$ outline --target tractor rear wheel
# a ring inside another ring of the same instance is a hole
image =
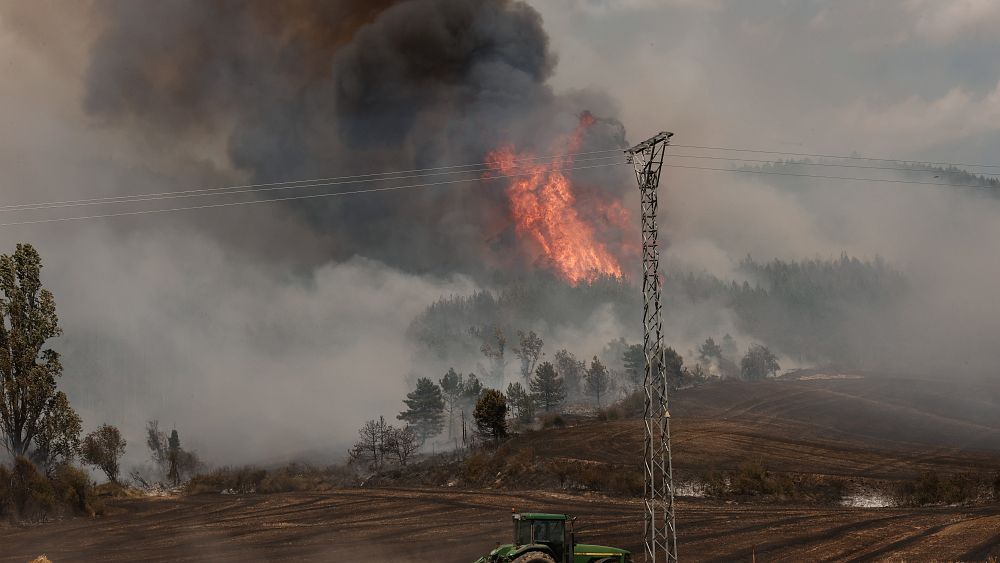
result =
[[[529,552],[515,559],[512,563],[556,563],[556,561],[549,555],[543,552]]]

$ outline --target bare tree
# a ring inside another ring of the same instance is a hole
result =
[[[484,370],[487,385],[499,385],[503,382],[506,363],[505,357],[506,337],[499,326],[478,328],[473,326],[469,330],[470,334],[482,340],[482,344],[480,350],[490,363]]]
[[[366,422],[359,431],[359,437],[349,452],[351,462],[361,462],[366,463],[369,469],[378,471],[381,467],[386,449],[386,436],[388,426],[385,422],[384,417],[379,417],[378,421],[373,419]]]
[[[400,466],[406,466],[407,462],[414,453],[419,449],[420,445],[419,439],[416,433],[408,426],[401,429],[389,426],[388,432],[386,449],[394,455]]]

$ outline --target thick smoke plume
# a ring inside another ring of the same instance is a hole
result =
[[[18,66],[19,78],[0,85],[0,93],[13,102],[0,116],[10,126],[38,135],[37,161],[0,148],[0,159],[11,182],[3,203],[140,193],[480,162],[501,145],[543,156],[577,127],[584,110],[613,115],[603,97],[581,92],[557,94],[547,85],[556,62],[538,14],[523,2],[507,0],[310,1],[181,1],[175,2],[100,1],[68,8],[61,4],[0,6],[5,31],[18,38],[19,60],[48,63]],[[405,331],[413,318],[440,296],[466,294],[494,279],[519,275],[539,268],[516,234],[502,180],[360,197],[223,209],[221,213],[188,213],[20,229],[7,238],[35,243],[46,262],[44,281],[55,293],[66,336],[55,343],[68,369],[63,384],[90,429],[105,421],[121,426],[129,442],[129,462],[142,461],[144,422],[151,417],[179,430],[185,443],[213,462],[265,462],[308,452],[324,460],[339,460],[363,419],[381,414],[393,418],[413,376],[439,377],[438,368],[415,363]],[[619,201],[630,184],[618,172],[567,174],[579,188],[576,201]],[[581,140],[580,152],[623,146],[624,128],[613,119],[599,119]]]
[[[224,140],[229,163],[255,181],[263,182],[481,162],[489,151],[505,143],[532,150],[548,150],[550,139],[571,129],[583,108],[577,101],[555,96],[547,83],[556,62],[538,14],[526,4],[511,0],[434,0],[329,2],[312,0],[277,3],[263,0],[207,2],[189,0],[169,3],[109,2],[97,4],[103,25],[87,76],[86,110],[109,123],[133,125],[173,141],[217,135]],[[486,271],[491,266],[515,267],[525,262],[505,256],[515,250],[503,187],[495,182],[458,188],[438,187],[396,192],[380,197],[316,200],[296,206],[318,231],[329,237],[328,256],[340,259],[359,252],[416,271]],[[623,143],[622,129],[613,121],[594,128],[580,149],[617,147]],[[408,181],[422,183],[464,177],[451,175]]]

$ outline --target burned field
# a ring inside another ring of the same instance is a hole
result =
[[[587,541],[641,550],[640,506],[635,498],[607,496],[582,490],[522,487],[508,479],[497,488],[391,486],[312,492],[245,495],[205,495],[108,501],[108,515],[2,530],[3,561],[23,561],[45,552],[55,561],[301,560],[470,561],[510,536],[510,508],[568,513],[579,516],[578,535]],[[947,402],[930,382],[881,376],[857,378],[790,379],[756,383],[721,383],[676,393],[674,411],[676,469],[682,483],[711,470],[730,470],[754,457],[776,474],[795,473],[891,487],[930,472],[946,475],[1000,468],[997,424],[984,415],[997,389],[985,385],[948,393]],[[914,507],[856,508],[790,499],[682,497],[677,510],[681,557],[690,561],[780,560],[919,560],[978,561],[1000,553],[1000,505],[975,503]],[[641,437],[638,419],[571,421],[567,427],[525,432],[511,442],[513,449],[531,450],[539,463],[556,460],[595,464],[609,470],[629,464]]]
[[[506,492],[411,489],[354,489],[323,493],[291,493],[237,497],[219,495],[147,500],[126,500],[115,503],[109,516],[96,519],[77,519],[44,526],[5,531],[2,561],[26,561],[44,552],[54,561],[245,561],[249,560],[382,561],[471,561],[511,535],[510,507],[572,513],[579,516],[578,534],[589,541],[641,550],[641,530],[636,527],[639,502],[538,491]],[[683,500],[678,507],[681,554],[688,561],[748,561],[755,552],[760,560],[981,560],[1000,551],[1000,507],[899,509],[859,509],[794,506],[754,506]]]

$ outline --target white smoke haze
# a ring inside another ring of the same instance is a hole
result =
[[[65,335],[55,343],[67,367],[62,382],[89,429],[107,421],[123,429],[133,464],[145,458],[143,425],[154,418],[213,463],[259,462],[303,455],[338,460],[361,423],[372,416],[394,417],[414,375],[438,379],[451,364],[465,373],[477,370],[478,356],[417,363],[406,331],[412,319],[436,299],[499,287],[482,274],[498,257],[483,251],[506,227],[490,212],[503,198],[444,193],[393,207],[392,222],[368,219],[391,199],[347,199],[316,214],[300,207],[265,205],[99,221],[0,228],[0,252],[9,253],[20,240],[35,244],[44,259],[43,282],[54,291]],[[850,2],[790,8],[784,3],[611,2],[568,0],[536,3],[553,53],[536,53],[512,84],[497,84],[483,65],[474,85],[490,93],[465,106],[467,81],[426,103],[403,145],[351,153],[337,142],[328,156],[333,163],[370,170],[476,161],[496,130],[472,149],[462,139],[496,125],[490,119],[526,114],[504,125],[511,138],[531,139],[537,120],[565,129],[579,108],[622,120],[632,142],[664,128],[676,132],[675,143],[995,163],[1000,141],[996,39],[984,31],[997,13],[992,2]],[[1000,306],[995,287],[1000,275],[1000,199],[972,189],[761,176],[667,168],[662,180],[666,272],[696,271],[742,282],[738,262],[749,254],[757,260],[880,256],[905,274],[909,290],[892,316],[872,319],[857,311],[849,335],[881,362],[871,367],[936,374],[943,379],[997,374]],[[230,185],[282,173],[305,178],[327,161],[292,164],[238,160],[239,154],[267,154],[273,147],[233,143],[232,131],[267,98],[249,100],[244,116],[223,113],[207,124],[167,123],[142,113],[102,114],[86,107],[94,42],[103,29],[90,7],[105,15],[114,3],[74,4],[74,14],[60,14],[64,4],[0,4],[0,170],[0,205]],[[525,325],[545,338],[546,360],[563,347],[588,360],[613,338],[639,341],[640,325],[598,306],[587,323]],[[667,340],[687,357],[703,338],[731,333],[743,349],[754,339],[741,333],[733,312],[715,303],[676,304],[666,312]],[[405,250],[394,250],[391,237],[409,237],[408,218],[419,213],[434,217]],[[634,211],[638,205],[630,177],[611,173],[603,177]],[[331,133],[321,128],[304,132],[310,156],[323,155]],[[209,115],[227,102],[223,96],[198,107]],[[838,170],[835,175],[876,177],[872,170]],[[969,69],[950,68],[942,62],[963,55]],[[677,159],[683,165],[727,167],[725,163]],[[111,81],[100,91],[114,93],[130,86]],[[516,359],[511,354],[507,378],[516,379]],[[393,128],[380,120],[377,141]],[[460,4],[420,2],[424,8]],[[879,178],[905,179],[884,171]]]
[[[57,345],[67,367],[63,383],[86,421],[106,420],[122,427],[131,443],[144,444],[142,433],[146,419],[159,419],[163,427],[176,427],[193,448],[215,461],[251,462],[319,452],[328,460],[338,460],[359,422],[377,413],[394,416],[408,387],[403,375],[412,369],[412,349],[405,336],[408,321],[440,295],[471,292],[475,286],[465,278],[435,279],[411,275],[363,258],[322,266],[303,277],[229,255],[224,247],[201,236],[160,230],[154,237],[140,236],[117,242],[110,232],[54,243],[43,240],[37,247],[46,258],[45,279],[57,296],[65,336]]]

